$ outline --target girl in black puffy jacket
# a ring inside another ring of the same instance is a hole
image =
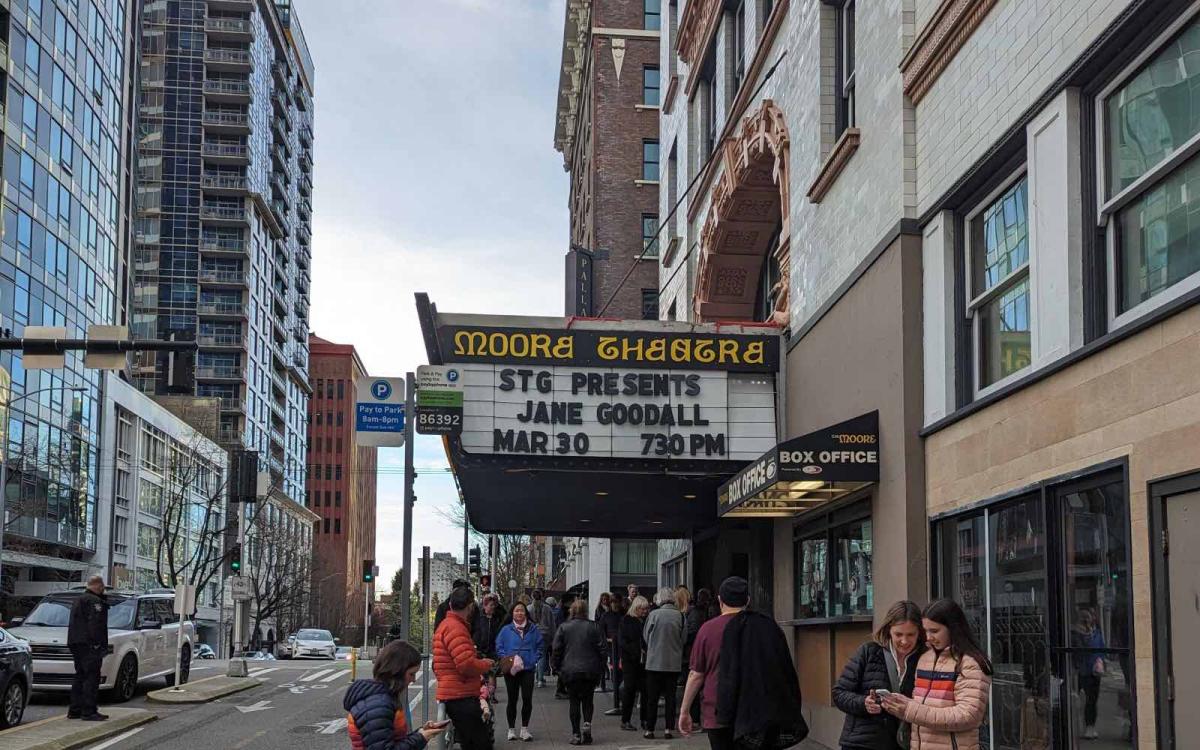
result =
[[[907,743],[902,741],[900,735],[901,723],[883,710],[875,694],[876,689],[912,696],[915,678],[916,662],[925,647],[920,608],[912,601],[901,601],[892,606],[873,640],[865,643],[851,656],[832,691],[833,702],[846,716],[839,744],[843,750],[907,750]]]

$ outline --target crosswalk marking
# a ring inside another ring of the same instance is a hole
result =
[[[307,682],[313,681],[333,671],[332,669],[323,669],[311,674],[307,674],[299,679],[300,681]]]
[[[334,681],[344,676],[349,674],[349,670],[338,670],[320,680],[324,683],[329,683]]]
[[[261,668],[247,672],[248,676],[252,677],[256,677],[267,674],[273,672],[278,671],[279,668]]]

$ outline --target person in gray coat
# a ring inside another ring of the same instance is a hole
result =
[[[653,740],[660,696],[664,699],[665,717],[665,738],[670,739],[677,720],[676,712],[677,682],[682,665],[682,657],[685,638],[685,616],[677,609],[672,588],[661,588],[656,596],[656,601],[659,607],[649,614],[644,630],[646,661],[648,710],[644,738]]]

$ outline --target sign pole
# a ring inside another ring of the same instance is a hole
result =
[[[431,660],[430,653],[432,642],[430,630],[430,583],[429,579],[430,559],[430,546],[423,546],[420,577],[422,590],[423,634],[423,647],[422,651],[424,663],[422,674],[423,723],[427,723],[430,719],[429,688]],[[406,591],[405,600],[409,597]]]
[[[415,375],[409,371],[406,375],[404,433],[404,485],[403,540],[402,547],[403,561],[401,571],[401,637],[406,641],[410,640],[410,608],[412,545],[412,526],[415,476],[414,467],[414,407]]]
[[[368,643],[369,621],[369,605],[371,597],[371,583],[364,583],[364,609],[363,632],[363,650],[365,655]]]

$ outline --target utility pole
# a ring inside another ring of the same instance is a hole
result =
[[[422,685],[423,723],[428,723],[430,703],[429,699],[431,658],[430,651],[432,643],[429,614],[430,608],[430,583],[429,579],[430,567],[430,546],[423,546],[420,577],[422,590],[422,595],[421,599],[423,616],[422,626],[423,640],[423,647],[422,652],[424,664],[422,671]],[[404,598],[408,598],[407,591]]]
[[[411,604],[410,599],[411,585],[412,527],[415,476],[414,467],[414,452],[415,394],[416,380],[413,372],[407,372],[406,377],[404,431],[404,489],[403,536],[402,551],[403,557],[401,581],[402,586],[401,599],[401,637],[406,641],[410,639]]]

